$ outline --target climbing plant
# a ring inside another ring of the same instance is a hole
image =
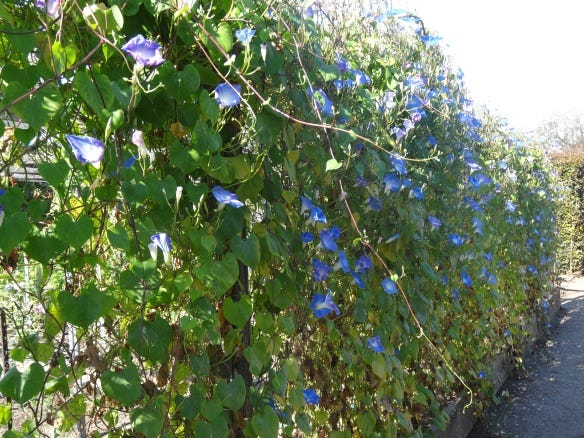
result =
[[[278,1],[135,0],[102,2],[49,0],[33,2],[5,1],[0,6],[2,153],[4,165],[0,242],[12,305],[8,319],[16,337],[0,386],[3,399],[0,422],[10,429],[4,436],[36,435],[50,426],[64,432],[78,426],[95,435],[194,436],[270,436],[302,433],[322,436],[421,435],[431,427],[444,428],[447,418],[443,410],[454,394],[467,393],[477,407],[491,395],[487,363],[494,353],[512,347],[531,311],[546,308],[554,269],[554,190],[547,160],[493,117],[478,112],[466,96],[462,73],[453,69],[420,19],[403,11],[372,10],[342,15],[333,7]],[[42,184],[10,179],[9,169],[28,161],[36,162]],[[26,418],[15,425],[10,414],[21,408]]]

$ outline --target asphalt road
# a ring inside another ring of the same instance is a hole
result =
[[[507,392],[508,396],[503,397],[503,402],[478,423],[469,436],[471,438],[495,437],[558,438],[584,438],[584,278],[576,278],[562,283],[561,290],[561,309],[553,323],[550,336],[544,344],[534,350],[525,360],[525,369],[519,371],[507,381],[502,389],[503,393]]]

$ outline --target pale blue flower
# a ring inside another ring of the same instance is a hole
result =
[[[345,251],[340,250],[338,254],[339,256],[339,260],[337,264],[335,265],[335,269],[339,269],[339,268],[343,270],[343,272],[347,273],[351,272],[350,266],[347,258],[344,252]]]
[[[162,56],[161,47],[158,43],[150,40],[146,40],[142,35],[137,35],[129,40],[126,44],[121,47],[121,49],[132,56],[138,64],[150,67],[155,67],[165,62],[165,60]]]
[[[432,231],[433,230],[439,228],[442,224],[441,220],[433,216],[428,216],[428,222],[430,223]]]
[[[375,352],[380,353],[384,352],[384,348],[381,342],[380,336],[375,336],[370,338],[369,338],[367,342],[368,347],[372,349]]]
[[[211,191],[213,195],[219,204],[220,209],[224,207],[225,205],[229,205],[235,208],[241,208],[244,204],[238,199],[237,195],[226,190],[219,185],[216,185]]]
[[[340,236],[340,227],[334,226],[329,229],[325,229],[321,230],[321,245],[326,249],[333,252],[337,252],[337,245],[336,241]]]
[[[464,285],[468,287],[471,287],[472,285],[472,280],[469,274],[465,272],[462,272],[461,275],[461,279]]]
[[[350,273],[352,275],[354,284],[358,287],[362,289],[365,288],[365,284],[363,280],[360,275],[356,272],[351,270]]]
[[[456,233],[452,233],[449,235],[449,239],[452,244],[457,247],[461,246],[463,243],[464,242],[462,237],[458,234]]]
[[[240,104],[241,100],[241,85],[238,84],[222,83],[217,85],[214,91],[215,95],[215,99],[219,104],[220,108],[227,108],[235,106]]]
[[[151,236],[151,242],[148,246],[152,257],[156,262],[157,258],[157,250],[158,248],[162,251],[165,263],[169,265],[170,259],[170,253],[172,249],[172,243],[170,238],[167,233],[157,233]]]
[[[238,41],[244,45],[248,45],[251,41],[252,38],[255,34],[256,30],[251,28],[243,28],[245,29],[240,29],[235,31],[235,36]]]
[[[311,303],[310,308],[316,318],[322,318],[328,315],[329,313],[334,312],[337,316],[341,313],[339,308],[337,307],[332,298],[330,291],[328,291],[326,296],[319,294],[315,294]]]
[[[64,135],[72,148],[73,153],[76,159],[82,163],[87,164],[87,163],[94,164],[100,162],[103,158],[105,148],[103,142],[93,137],[72,135],[72,134]]]
[[[390,160],[395,171],[400,175],[405,175],[407,174],[406,161],[405,159],[393,153],[389,155]]]
[[[385,278],[382,282],[381,284],[384,291],[389,295],[393,295],[397,293],[398,291],[397,285],[393,280],[389,278]]]
[[[392,192],[398,192],[402,187],[402,182],[398,176],[394,173],[392,173],[385,176],[383,182],[384,180],[385,186],[385,192],[386,194]]]
[[[424,195],[423,190],[421,187],[413,187],[410,192],[410,197],[415,199],[418,200],[422,200],[424,199]]]

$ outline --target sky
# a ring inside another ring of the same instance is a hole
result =
[[[393,9],[405,9],[419,15],[430,34],[443,37],[440,44],[456,65],[463,71],[466,88],[474,102],[485,105],[494,113],[506,119],[510,126],[522,131],[534,130],[544,121],[559,115],[584,115],[584,36],[582,30],[584,15],[584,1],[577,0],[394,0],[388,2]]]

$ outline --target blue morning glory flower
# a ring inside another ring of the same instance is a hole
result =
[[[314,236],[313,233],[309,232],[303,232],[302,234],[301,232],[301,237],[302,243],[309,243],[313,241],[314,240]]]
[[[484,379],[488,376],[487,375],[484,371],[480,371],[477,375],[479,379]]]
[[[537,272],[537,270],[535,266],[533,265],[528,265],[528,271],[533,274],[536,274]]]
[[[460,247],[463,243],[464,242],[462,237],[458,234],[456,233],[452,233],[449,235],[449,239],[451,243],[457,247]]]
[[[245,29],[240,29],[236,31],[235,32],[235,37],[236,37],[238,41],[244,45],[248,45],[251,41],[252,38],[255,34],[256,30],[251,28],[243,28]]]
[[[375,353],[380,353],[384,352],[384,348],[381,342],[380,336],[375,336],[370,338],[369,338],[367,342],[368,347],[372,349]]]
[[[165,60],[162,56],[161,47],[158,43],[150,40],[146,40],[142,35],[137,35],[129,40],[126,44],[121,47],[121,49],[132,56],[138,64],[149,67],[155,67],[165,62]]]
[[[241,85],[237,84],[222,83],[217,85],[214,91],[215,95],[215,99],[219,104],[220,108],[227,108],[235,106],[240,104],[241,100]]]
[[[441,220],[433,216],[428,216],[428,222],[430,223],[432,231],[433,230],[439,228],[442,224]]]
[[[302,196],[300,197],[301,201],[301,210],[300,212],[301,214],[305,212],[306,211],[310,211],[314,206],[314,205],[310,199],[304,196]]]
[[[436,146],[438,143],[437,139],[432,135],[430,134],[427,139],[428,143],[432,146]]]
[[[224,189],[220,185],[216,185],[211,191],[216,200],[218,201],[220,209],[224,207],[225,205],[229,205],[235,208],[239,208],[244,205],[238,198],[236,194],[230,192]]]
[[[353,278],[353,281],[356,286],[362,289],[365,288],[365,284],[363,280],[360,275],[356,273],[357,272],[351,270],[350,273]]]
[[[319,88],[319,89],[312,91],[311,89],[307,89],[307,94],[312,98],[313,102],[318,110],[319,111],[328,116],[334,116],[334,105],[325,92],[325,91]]]
[[[366,272],[373,266],[372,261],[368,256],[364,255],[362,255],[358,260],[355,266],[355,271],[358,272]]]
[[[395,171],[399,174],[401,175],[405,175],[407,174],[406,161],[405,159],[393,153],[389,155],[389,156]]]
[[[336,64],[339,69],[340,72],[343,73],[347,72],[349,68],[349,64],[347,60],[342,57],[341,55],[337,55],[337,57]]]
[[[304,391],[303,389],[303,394],[306,405],[310,404],[317,405],[319,402],[320,397],[318,395],[314,389],[305,389]]]
[[[334,81],[333,79],[333,84],[335,87],[337,91],[341,91],[345,86],[346,84],[344,80],[340,79],[335,79]]]
[[[169,264],[170,260],[170,252],[172,249],[172,245],[171,240],[167,233],[157,233],[151,236],[151,242],[148,246],[152,258],[156,261],[157,259],[157,250],[158,248],[162,251],[165,263]]]
[[[464,285],[468,287],[471,287],[472,285],[472,280],[469,274],[465,272],[462,272],[461,275],[461,279]]]
[[[321,243],[324,248],[330,251],[335,252],[337,251],[337,245],[336,241],[340,236],[340,227],[334,226],[329,229],[331,230],[323,229],[321,232]]]
[[[365,187],[369,184],[367,182],[362,175],[358,175],[356,179],[356,181],[355,186],[361,187]]]
[[[383,180],[385,184],[385,192],[386,194],[390,192],[398,192],[402,187],[402,182],[398,176],[394,173],[393,173],[386,175]]]
[[[310,308],[316,318],[323,318],[333,311],[337,316],[341,313],[339,309],[333,301],[330,290],[328,291],[326,296],[319,294],[315,294],[311,303]]]
[[[550,305],[548,301],[547,300],[543,300],[541,304],[542,309],[546,312],[549,311]]]
[[[453,289],[452,291],[452,295],[453,299],[458,300],[459,298],[459,291],[457,289]]]
[[[100,162],[103,158],[105,148],[103,142],[93,137],[72,135],[72,134],[64,135],[72,148],[73,153],[76,159],[82,163],[87,164],[87,163],[94,164]]]
[[[310,210],[309,218],[309,222],[314,224],[318,222],[322,223],[326,223],[327,221],[324,213],[322,209],[313,205]]]
[[[394,281],[389,278],[385,278],[382,282],[381,284],[383,289],[388,295],[392,295],[397,293],[398,289],[397,290],[397,285]]]
[[[367,85],[371,83],[371,81],[370,77],[361,70],[357,68],[357,70],[352,71],[354,75],[356,85]]]
[[[386,91],[383,96],[377,103],[377,110],[380,112],[384,112],[388,111],[392,109],[397,105],[394,99],[395,99],[395,92],[390,91]]]
[[[512,336],[512,334],[510,330],[509,329],[505,329],[504,332],[504,336]]]
[[[425,34],[427,35],[421,35],[421,41],[426,44],[431,46],[436,45],[442,40],[442,37],[429,35]]]
[[[495,274],[491,273],[490,272],[487,279],[487,283],[490,285],[495,285],[497,282],[497,278]]]
[[[475,233],[482,235],[483,233],[483,224],[482,220],[476,217],[472,217],[471,220],[472,225],[474,228]]]
[[[478,188],[483,185],[491,184],[492,183],[492,179],[480,172],[475,174],[474,173],[469,176],[469,183],[476,188]]]
[[[344,252],[345,251],[340,250],[338,254],[339,256],[339,260],[336,266],[335,265],[335,269],[339,268],[343,270],[343,272],[347,273],[351,272],[351,271],[348,260]]]
[[[406,135],[406,131],[405,131],[401,128],[397,126],[396,126],[391,129],[391,132],[396,136],[396,140],[400,140],[402,138]]]
[[[423,190],[421,187],[413,187],[410,192],[410,197],[415,199],[418,200],[422,200],[424,199],[424,195]]]
[[[493,254],[490,252],[488,252],[483,255],[485,256],[483,256],[486,261],[492,261],[493,259]]]
[[[369,209],[378,212],[382,210],[382,203],[376,198],[372,196],[370,196],[367,203]]]
[[[517,206],[510,200],[506,200],[506,204],[505,209],[511,213],[515,212]]]
[[[328,277],[328,275],[332,272],[332,268],[325,263],[315,258],[312,260],[313,272],[313,281],[316,282],[325,281]]]

